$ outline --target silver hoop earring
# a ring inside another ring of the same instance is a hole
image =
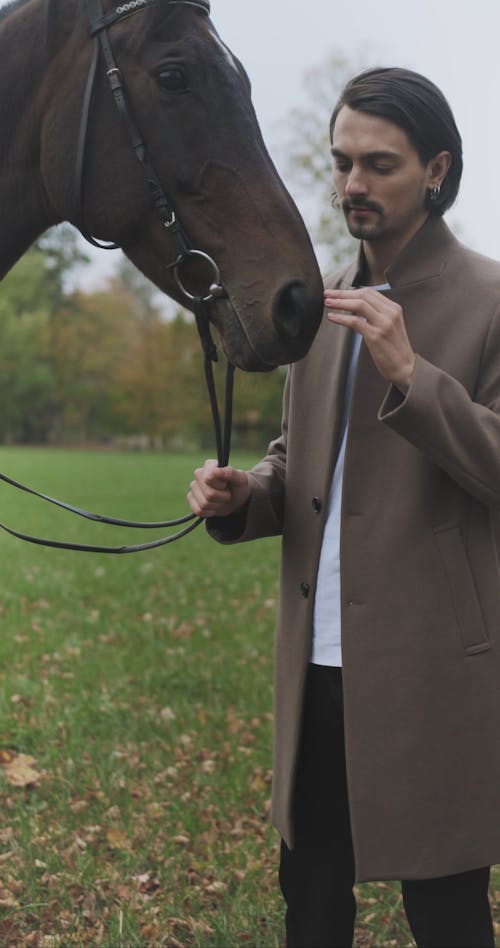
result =
[[[439,195],[441,190],[441,186],[437,185],[430,189],[430,199],[433,203],[434,202],[436,201]]]

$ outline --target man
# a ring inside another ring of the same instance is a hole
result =
[[[330,121],[335,189],[351,234],[360,239],[359,258],[325,290],[326,317],[307,357],[289,369],[282,432],[264,460],[248,473],[207,463],[195,475],[189,496],[193,511],[208,518],[209,531],[223,543],[283,533],[280,609],[277,633],[273,819],[283,838],[280,879],[286,902],[287,948],[321,948],[352,945],[355,913],[353,880],[400,879],[409,925],[419,948],[494,945],[488,897],[489,867],[500,860],[500,590],[496,511],[500,506],[500,266],[457,243],[441,217],[456,198],[462,170],[461,142],[450,108],[439,90],[424,77],[403,69],[374,69],[355,78],[346,87]]]

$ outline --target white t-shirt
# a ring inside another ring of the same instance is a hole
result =
[[[342,666],[341,637],[341,609],[340,550],[340,524],[343,472],[348,429],[348,421],[351,401],[362,337],[357,332],[353,339],[350,363],[345,387],[342,423],[342,439],[334,471],[328,504],[328,510],[321,550],[314,607],[313,628],[313,643],[310,661],[317,665]],[[389,283],[371,287],[379,291],[390,289]]]

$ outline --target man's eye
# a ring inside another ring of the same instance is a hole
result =
[[[376,165],[375,164],[374,169],[378,174],[382,175],[386,175],[391,173],[394,169],[392,165],[388,166],[389,165]]]
[[[188,85],[186,76],[184,70],[179,67],[173,67],[162,70],[157,76],[157,80],[160,86],[165,90],[171,92],[178,92],[186,90]]]
[[[338,163],[338,161],[335,165],[335,169],[337,172],[344,173],[349,173],[351,167],[346,164]]]

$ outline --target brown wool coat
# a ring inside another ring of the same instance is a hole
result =
[[[430,219],[387,271],[388,296],[401,304],[417,363],[412,387],[405,399],[379,376],[367,350],[362,345],[353,397],[345,462],[341,538],[342,622],[347,768],[357,879],[430,878],[500,862],[500,578],[496,513],[500,508],[500,265],[468,250],[457,242],[441,219]],[[272,820],[284,838],[293,847],[291,808],[305,674],[310,654],[315,585],[328,496],[334,463],[351,339],[349,330],[324,322],[307,357],[291,368],[286,389],[283,433],[252,473],[253,494],[246,514],[210,522],[209,531],[224,543],[283,533],[281,588],[276,646],[276,699]],[[355,265],[334,285],[348,287],[356,275]]]

